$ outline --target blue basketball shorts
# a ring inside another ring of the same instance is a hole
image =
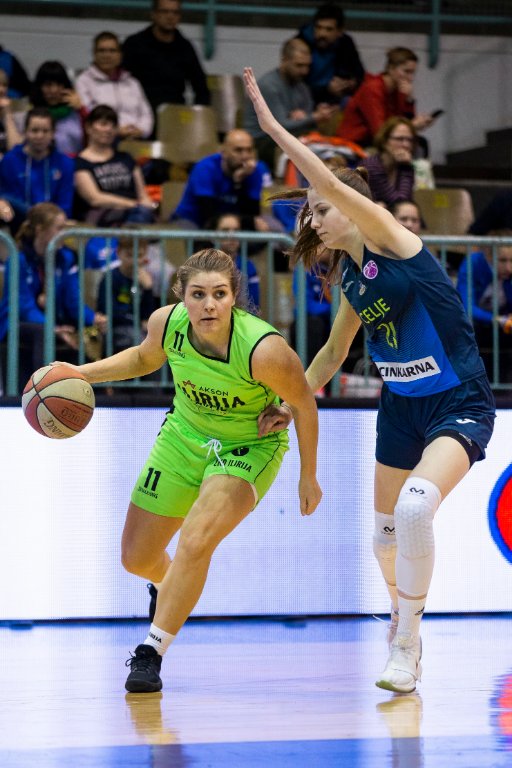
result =
[[[419,463],[426,446],[439,436],[448,435],[457,440],[465,448],[471,463],[485,458],[485,450],[492,435],[495,417],[495,400],[486,376],[482,376],[440,393],[424,397],[408,397],[392,393],[387,386],[383,386],[377,420],[376,460],[390,467],[411,470]]]

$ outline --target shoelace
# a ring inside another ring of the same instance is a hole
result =
[[[155,660],[151,657],[147,656],[137,656],[130,653],[130,658],[126,660],[125,665],[126,667],[130,667],[132,671],[142,671],[146,672],[151,670],[152,662]]]
[[[222,444],[219,440],[215,438],[211,438],[208,442],[204,443],[201,447],[208,448],[207,458],[209,458],[212,451],[213,451],[218,461],[225,471],[225,464],[220,456],[220,452],[222,449]]]

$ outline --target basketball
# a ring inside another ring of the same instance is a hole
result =
[[[62,439],[71,437],[82,431],[88,424],[93,414],[95,402],[94,392],[91,386],[79,372],[65,365],[52,366],[47,365],[34,372],[25,386],[22,397],[22,407],[25,417],[32,428],[40,434],[49,438]]]

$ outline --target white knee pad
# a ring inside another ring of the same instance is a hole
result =
[[[395,509],[396,538],[399,552],[403,556],[409,559],[428,557],[434,550],[433,518],[441,500],[440,490],[430,481],[416,477],[409,477],[401,491]]]
[[[440,490],[428,480],[411,476],[404,485],[398,499],[394,514],[397,540],[396,575],[397,588],[400,594],[418,598],[427,594],[429,588],[433,570],[435,555],[433,528],[433,518],[441,499]],[[404,605],[399,609],[402,615]]]
[[[383,576],[386,582],[391,585],[395,585],[395,562],[397,545],[396,541],[394,516],[375,511],[375,528],[373,538],[373,550],[380,567]]]

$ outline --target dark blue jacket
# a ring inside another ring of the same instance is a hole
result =
[[[65,212],[67,216],[71,216],[74,190],[73,186],[74,160],[53,149],[50,155],[42,160],[36,160],[28,156],[23,150],[23,144],[19,144],[5,154],[0,164],[0,196],[12,204],[16,211],[23,215],[34,205],[41,202],[51,202],[57,205]]]
[[[482,252],[475,252],[471,254],[472,272],[472,316],[474,321],[488,324],[492,323],[493,314],[490,312],[479,307],[479,303],[485,291],[492,281],[493,277],[493,272],[491,267],[485,256]],[[467,260],[464,260],[459,269],[457,284],[457,289],[460,294],[466,309],[469,313],[468,292]],[[512,313],[512,280],[501,280],[506,299],[506,305],[499,307],[500,314],[508,314]]]
[[[24,243],[19,255],[20,280],[19,287],[19,322],[44,323],[45,315],[37,304],[37,298],[44,289],[44,261],[40,259],[34,251],[31,243]],[[56,325],[65,324],[78,326],[79,308],[78,270],[74,253],[67,248],[61,248],[56,253],[55,286],[56,308]],[[10,275],[10,260],[6,263],[4,290],[0,304],[0,342],[6,336],[8,328],[8,306]],[[94,321],[94,311],[86,305],[84,311],[84,319],[85,325],[92,325]]]

